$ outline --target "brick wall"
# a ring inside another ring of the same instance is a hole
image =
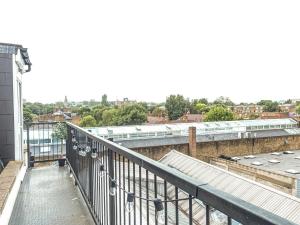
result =
[[[208,157],[217,157],[221,155],[233,156],[253,154],[268,153],[278,151],[291,150],[300,149],[300,135],[293,136],[272,137],[268,138],[244,139],[223,141],[205,142],[197,143],[197,158],[204,160]],[[171,150],[174,149],[185,154],[189,154],[189,144],[182,144],[178,145],[168,145],[152,147],[139,148],[131,149],[136,151],[153,159],[157,160],[161,158]]]

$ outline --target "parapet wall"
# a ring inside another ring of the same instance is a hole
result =
[[[218,141],[202,142],[198,142],[196,146],[196,156],[198,159],[205,160],[211,157],[219,157],[220,155],[233,156],[237,156],[253,154],[267,153],[279,151],[292,150],[300,149],[300,135],[292,135],[290,136],[285,136],[262,138],[255,138],[231,140]],[[189,154],[189,145],[187,142],[186,144],[170,145],[165,145],[152,147],[148,147],[130,148],[136,151],[153,159],[158,160],[161,158],[171,150],[174,149],[185,154]]]

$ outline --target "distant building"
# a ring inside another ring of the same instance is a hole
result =
[[[168,121],[165,117],[151,116],[147,116],[147,123],[150,124],[163,124],[168,122]]]
[[[109,102],[110,104],[116,106],[120,106],[118,107],[128,104],[134,104],[138,102],[135,100],[130,100],[127,98],[123,98],[123,100],[118,100]]]
[[[202,114],[192,114],[188,113],[184,115],[178,119],[178,121],[183,122],[203,122],[203,118],[204,118]]]
[[[294,104],[281,104],[280,106],[279,104],[280,111],[283,112],[295,113],[296,111],[296,105]]]
[[[263,111],[263,106],[254,104],[249,104],[251,105],[241,105],[233,106],[233,111],[235,115],[241,118],[247,118],[251,115],[258,115],[262,113]]]
[[[260,119],[276,119],[289,118],[290,116],[288,112],[263,112],[262,114],[261,112]]]

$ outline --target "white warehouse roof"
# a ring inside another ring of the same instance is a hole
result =
[[[298,123],[295,120],[287,118],[288,119],[276,119],[254,120],[225,121],[213,122],[187,123],[162,124],[154,125],[118,126],[98,127],[86,128],[87,130],[96,135],[106,138],[113,138],[116,140],[122,140],[140,138],[149,138],[169,136],[187,136],[189,127],[194,126],[197,130],[197,134],[204,134],[227,133],[233,133],[250,131],[261,130],[283,129],[296,128]]]

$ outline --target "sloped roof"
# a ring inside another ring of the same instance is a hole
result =
[[[258,183],[222,169],[173,150],[160,160],[162,163],[172,167],[194,178],[215,188],[232,195],[243,200],[284,218],[300,225],[300,199],[276,190],[272,188]],[[199,211],[203,207],[198,203]]]

